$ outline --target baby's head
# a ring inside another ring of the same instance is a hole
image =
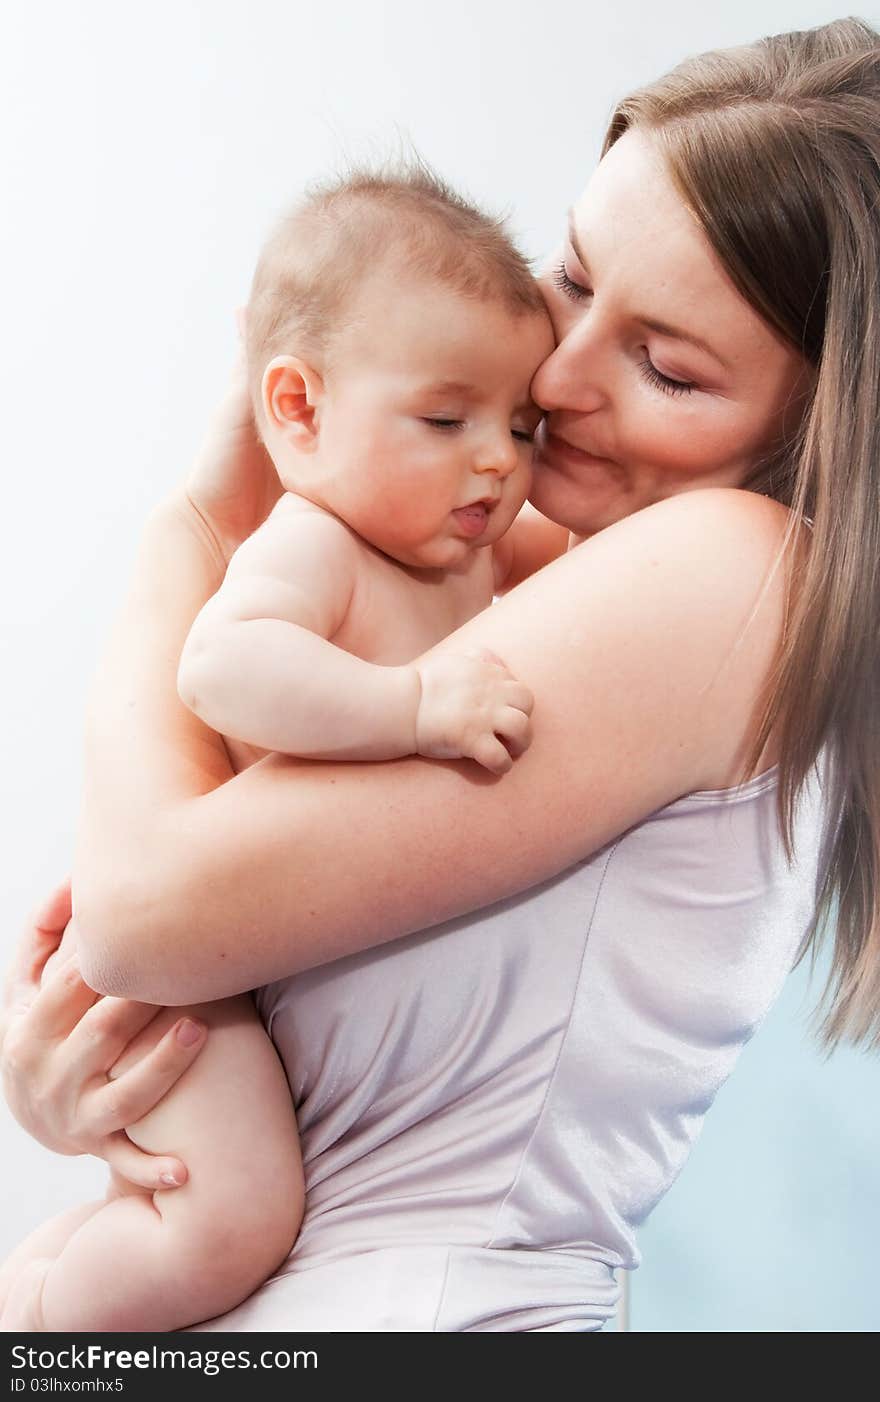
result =
[[[461,564],[475,546],[493,544],[511,524],[528,493],[534,432],[541,414],[529,396],[532,376],[553,347],[552,329],[536,281],[498,222],[478,211],[419,166],[390,174],[357,174],[311,193],[287,216],[263,250],[254,278],[247,316],[248,368],[257,424],[285,487],[329,510],[381,551],[410,566],[446,569]]]

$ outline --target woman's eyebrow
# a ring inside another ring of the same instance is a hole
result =
[[[650,318],[640,317],[638,319],[642,325],[662,335],[687,342],[707,354],[728,370],[731,368],[728,362],[709,344],[693,333]]]
[[[708,343],[692,332],[677,328],[667,323],[651,318],[640,316],[635,319],[642,325],[662,335],[688,342],[713,358],[727,370],[731,368],[728,362]],[[568,235],[572,248],[582,267],[587,271],[589,266],[578,238],[574,220],[573,210],[568,211]]]

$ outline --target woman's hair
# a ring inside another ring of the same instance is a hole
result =
[[[748,770],[754,772],[771,730],[780,734],[780,819],[789,857],[797,797],[822,749],[826,761],[827,822],[817,912],[798,953],[798,963],[811,946],[813,963],[822,933],[835,929],[832,973],[821,1004],[820,1039],[829,1052],[842,1040],[880,1048],[880,309],[880,35],[861,20],[843,19],[813,30],[769,37],[754,44],[693,58],[618,105],[606,134],[605,151],[632,127],[648,133],[663,152],[672,178],[743,297],[815,367],[813,392],[796,432],[758,464],[748,483],[793,508],[785,549],[792,563],[787,625]],[[800,549],[803,519],[813,524],[808,548]]]

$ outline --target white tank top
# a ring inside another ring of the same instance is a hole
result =
[[[776,819],[777,775],[774,769],[736,790],[695,793],[661,810],[582,863],[535,889],[474,914],[261,989],[257,1003],[287,1070],[297,1109],[307,1186],[307,1210],[300,1236],[284,1268],[242,1306],[199,1330],[454,1331],[595,1331],[613,1314],[618,1293],[614,1268],[639,1265],[635,1232],[680,1172],[714,1097],[780,990],[813,912],[820,841],[820,791],[814,775],[801,797],[795,829],[795,864],[786,864]]]

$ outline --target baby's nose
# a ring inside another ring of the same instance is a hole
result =
[[[516,467],[519,460],[516,443],[509,431],[495,436],[482,445],[475,458],[475,470],[479,472],[494,472],[500,475],[508,475]]]

